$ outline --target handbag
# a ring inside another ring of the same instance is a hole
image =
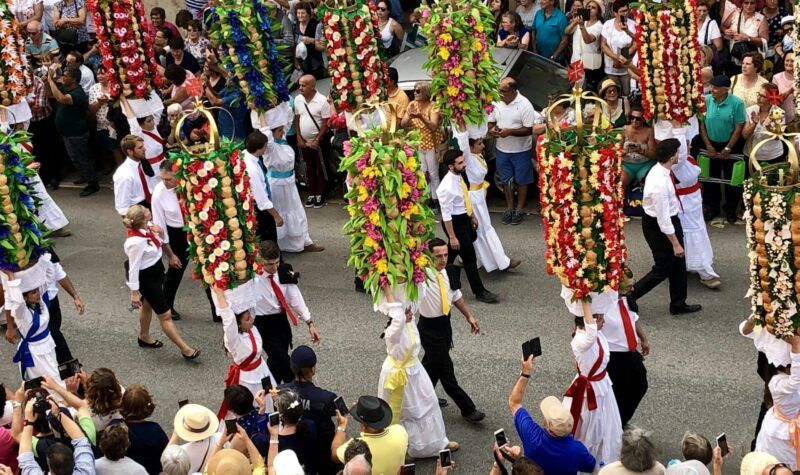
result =
[[[703,44],[709,46],[713,52],[710,64],[712,68],[715,72],[720,71],[725,65],[728,62],[727,53],[725,50],[725,42],[723,42],[723,49],[718,51],[713,42],[709,43],[709,38],[710,22],[713,21],[709,19],[709,25],[706,29],[705,35]]]
[[[624,215],[631,217],[642,217],[644,214],[642,203],[643,199],[643,186],[638,184],[631,184],[626,190],[624,202]]]
[[[733,46],[730,53],[733,58],[741,62],[744,55],[750,52],[756,51],[758,49],[749,42],[737,41]],[[742,15],[740,11],[737,26],[737,33],[741,33],[741,27]]]

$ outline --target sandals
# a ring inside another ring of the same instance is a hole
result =
[[[138,342],[138,346],[144,348],[159,348],[163,347],[163,343],[157,339],[155,340],[151,343],[149,343],[145,341],[140,338],[137,338]]]
[[[184,358],[187,360],[193,360],[197,358],[200,355],[201,351],[199,350],[194,350],[194,351],[191,355],[187,355],[182,353],[183,358]]]

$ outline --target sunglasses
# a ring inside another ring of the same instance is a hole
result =
[[[641,116],[631,115],[630,118],[631,121],[641,121],[643,120],[643,116]]]
[[[423,90],[421,89],[414,89],[413,92],[417,94],[419,94],[423,93]]]
[[[501,93],[507,93],[511,91],[511,89],[509,88],[500,88],[499,91]]]
[[[388,8],[384,7],[378,7],[377,9],[378,11],[382,11],[384,12],[388,11]]]
[[[770,468],[769,472],[769,475],[775,475],[778,469],[780,468],[784,468],[791,469],[788,464],[783,463],[779,463]]]

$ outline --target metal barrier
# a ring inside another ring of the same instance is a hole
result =
[[[706,183],[716,183],[734,186],[742,186],[746,173],[746,164],[748,159],[742,154],[729,154],[728,160],[736,161],[732,168],[731,177],[723,178],[710,177],[710,162],[712,159],[708,157],[708,152],[704,149],[699,149],[697,161],[701,171],[698,181]]]

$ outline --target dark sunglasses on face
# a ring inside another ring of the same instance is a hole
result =
[[[643,117],[642,116],[632,115],[630,117],[631,122],[632,121],[642,121],[643,119]]]
[[[377,10],[380,11],[388,11],[388,8],[384,7],[378,7]]]

